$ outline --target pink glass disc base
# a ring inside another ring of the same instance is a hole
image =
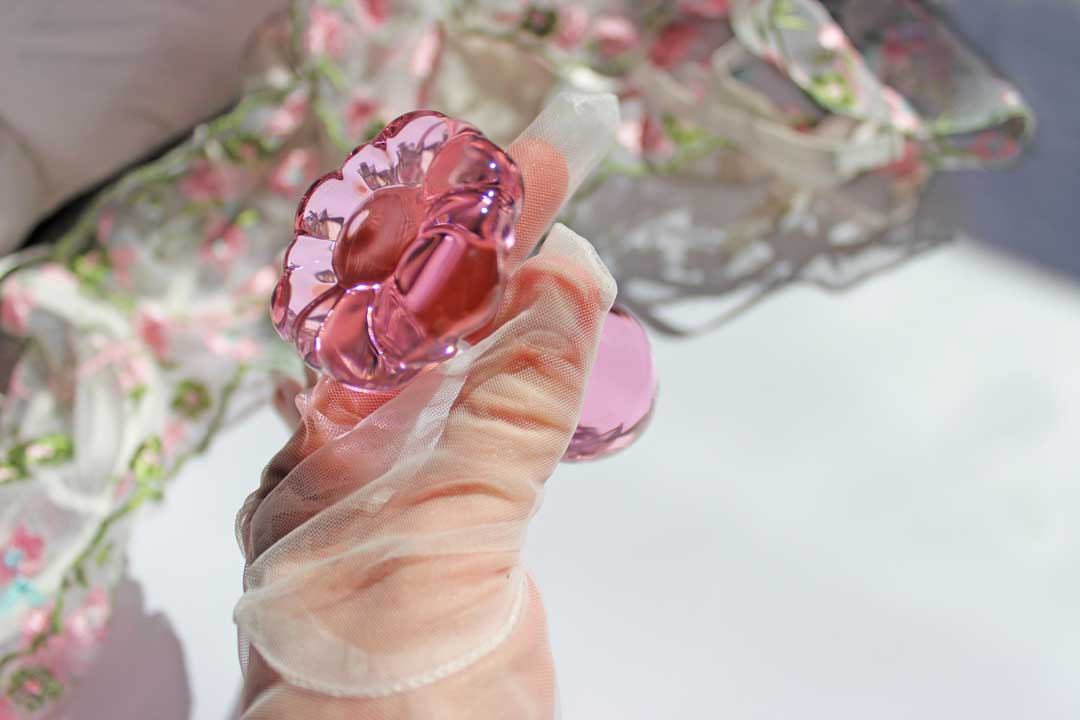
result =
[[[563,460],[578,461],[597,459],[626,448],[640,436],[650,421],[657,393],[657,375],[647,334],[633,315],[617,305],[609,312],[604,325],[597,355],[589,378],[583,407],[577,428]]]

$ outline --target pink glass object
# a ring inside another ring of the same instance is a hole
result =
[[[513,227],[521,211],[523,183],[514,161],[472,126],[432,111],[418,111],[401,116],[347,158],[342,167],[318,180],[303,197],[296,216],[293,241],[286,252],[283,275],[272,296],[272,318],[280,335],[295,346],[308,365],[351,387],[367,390],[389,390],[401,387],[427,366],[455,355],[459,341],[491,321],[502,297],[505,280],[503,265],[514,240]]]
[[[565,456],[566,460],[591,460],[616,452],[632,444],[649,425],[657,393],[657,375],[647,334],[634,316],[619,306],[614,306],[606,318],[597,355],[588,382],[584,403],[577,428]]]
[[[370,142],[355,149],[340,168],[315,182],[300,202],[294,225],[294,238],[285,254],[283,274],[273,293],[271,317],[280,335],[295,346],[308,366],[359,390],[393,390],[403,386],[425,368],[454,356],[460,341],[486,325],[496,314],[505,287],[505,258],[514,241],[513,227],[521,211],[524,190],[520,172],[509,156],[470,125],[431,111],[416,111],[396,119]],[[570,460],[594,459],[632,444],[649,422],[656,391],[656,376],[647,335],[633,316],[616,306],[607,317],[579,424],[565,457]]]

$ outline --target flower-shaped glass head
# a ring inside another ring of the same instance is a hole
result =
[[[283,275],[273,294],[272,317],[279,334],[294,345],[308,365],[354,388],[385,391],[402,386],[427,366],[455,355],[459,341],[488,324],[497,310],[505,284],[504,265],[524,196],[521,174],[509,156],[470,125],[433,111],[416,111],[396,119],[368,143],[356,148],[340,168],[317,181],[304,196],[297,211],[293,240],[286,253]]]

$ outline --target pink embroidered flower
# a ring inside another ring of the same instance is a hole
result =
[[[205,159],[198,159],[192,166],[187,175],[179,184],[179,189],[184,196],[195,202],[216,202],[231,199],[238,194],[240,187],[240,181],[239,174],[233,169],[226,169]]]
[[[106,210],[99,215],[96,228],[96,234],[98,242],[103,244],[107,244],[112,235],[115,225],[115,216],[113,210]]]
[[[290,93],[283,102],[270,116],[267,122],[266,133],[272,137],[278,138],[287,136],[292,134],[301,127],[308,111],[308,96],[306,90],[299,88]]]
[[[675,22],[666,26],[657,36],[649,50],[649,57],[653,64],[664,69],[671,69],[687,60],[694,46],[702,37],[700,29],[696,26],[688,22]]]
[[[83,646],[93,645],[104,638],[107,623],[110,613],[110,601],[107,592],[102,588],[98,587],[91,590],[87,595],[83,606],[74,611],[68,618],[66,624],[68,634],[78,643]]]
[[[345,111],[345,118],[346,130],[350,138],[361,141],[379,110],[379,103],[366,95],[356,95],[349,102]]]
[[[657,156],[669,155],[675,150],[674,144],[660,121],[648,114],[642,124],[641,137],[642,148],[645,154]]]
[[[970,151],[977,157],[985,161],[1003,161],[1011,159],[1018,153],[1020,146],[1016,140],[1002,132],[990,129],[978,134],[970,146]]]
[[[209,223],[200,251],[200,255],[204,262],[217,266],[223,266],[227,269],[235,260],[243,254],[246,243],[246,237],[242,229],[234,223],[220,217]]]
[[[168,323],[164,315],[151,308],[142,308],[138,314],[136,321],[136,328],[139,335],[158,360],[164,360],[168,357],[170,346],[170,336]]]
[[[713,20],[724,18],[730,14],[730,5],[729,0],[691,0],[679,3],[679,11],[684,14],[702,19]]]
[[[365,19],[370,25],[377,26],[383,24],[389,18],[390,12],[390,0],[358,0],[357,4],[361,17]]]
[[[133,247],[125,246],[112,247],[108,248],[109,262],[113,270],[113,274],[117,284],[123,289],[128,290],[132,289],[133,281],[131,270],[136,260],[136,253]]]
[[[313,55],[325,55],[335,59],[341,56],[345,49],[345,32],[344,23],[339,13],[315,5],[311,10],[307,31],[306,40],[308,51]]]
[[[921,122],[918,116],[913,112],[908,104],[899,93],[889,87],[883,87],[882,96],[889,108],[890,117],[894,127],[902,132],[909,133],[916,132],[921,126]]]
[[[25,560],[34,563],[41,559],[44,547],[44,538],[29,531],[22,525],[18,525],[14,530],[11,545],[21,551]]]
[[[6,331],[14,335],[23,335],[26,331],[28,322],[34,303],[33,295],[29,290],[16,282],[12,281],[5,284],[0,299],[0,325]]]
[[[280,335],[294,344],[308,365],[354,387],[382,390],[399,386],[430,364],[454,355],[458,341],[485,325],[495,313],[504,287],[503,261],[513,242],[513,225],[520,211],[523,189],[520,174],[510,158],[472,126],[429,110],[404,114],[385,128],[373,141],[357,148],[338,170],[319,180],[303,198],[296,217],[294,239],[285,256],[283,275],[274,292],[271,315]]]
[[[435,70],[442,47],[442,34],[438,29],[432,28],[423,33],[413,51],[410,67],[414,76],[421,79],[429,77]]]
[[[921,144],[910,140],[905,143],[902,157],[889,165],[882,168],[883,172],[898,179],[917,178],[922,176],[926,169],[923,161]]]
[[[173,457],[176,451],[185,439],[187,432],[187,426],[185,422],[181,420],[174,419],[167,422],[162,433],[162,452],[167,457]]]
[[[235,293],[237,298],[241,299],[253,296],[260,297],[269,294],[275,285],[277,280],[277,272],[275,268],[270,266],[264,266],[251,275],[251,277],[238,288]]]
[[[670,154],[674,149],[674,144],[665,131],[661,123],[649,114],[640,119],[624,121],[617,132],[616,138],[618,142],[633,153],[656,157]]]
[[[47,445],[39,444],[32,444],[26,447],[25,454],[26,460],[33,464],[38,464],[51,458],[54,453],[53,449]]]
[[[258,343],[250,338],[244,338],[236,339],[220,333],[207,336],[205,342],[208,350],[214,354],[238,362],[248,362],[257,356],[260,351]]]
[[[316,153],[310,148],[294,148],[285,154],[270,174],[268,181],[269,187],[275,192],[289,198],[294,198],[304,190],[319,174],[319,159]]]
[[[636,27],[631,20],[623,16],[611,15],[604,15],[595,17],[593,25],[593,34],[601,54],[607,57],[614,57],[622,54],[634,48],[639,43],[639,35]]]
[[[443,52],[444,38],[442,27],[438,27],[427,30],[419,41],[413,53],[411,67],[413,74],[419,82],[416,95],[416,104],[422,107],[430,104],[429,100]]]
[[[44,548],[45,542],[43,537],[30,532],[22,524],[16,526],[0,560],[0,565],[4,566],[15,576],[33,576],[39,571],[44,554]]]
[[[53,606],[50,604],[45,606],[33,608],[28,611],[24,617],[22,625],[22,637],[24,646],[29,646],[35,638],[48,629],[51,623],[51,617]]]
[[[149,361],[141,355],[131,355],[116,359],[116,374],[118,383],[124,392],[133,392],[145,386],[152,373]]]
[[[130,471],[121,476],[114,493],[114,500],[119,501],[123,501],[127,499],[137,486],[137,481],[134,473]]]
[[[831,22],[823,24],[818,33],[818,41],[821,46],[827,50],[836,51],[842,50],[848,46],[847,37],[839,25]]]
[[[578,47],[584,40],[588,31],[589,18],[587,10],[578,4],[570,4],[559,9],[556,42],[559,47],[568,50]]]

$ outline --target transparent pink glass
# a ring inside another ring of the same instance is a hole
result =
[[[657,375],[648,336],[636,318],[625,309],[615,306],[608,314],[603,328],[598,351],[588,383],[578,426],[565,456],[566,460],[589,460],[610,454],[629,446],[643,433],[651,419],[658,388]]]
[[[454,355],[459,340],[489,323],[498,308],[505,282],[503,264],[513,241],[513,227],[521,208],[523,189],[520,172],[507,155],[472,126],[431,111],[418,111],[399,117],[370,142],[357,148],[338,170],[317,181],[302,198],[295,221],[294,239],[286,253],[283,275],[273,294],[272,317],[280,335],[294,344],[307,365],[351,386],[369,391],[399,388],[426,367]]]
[[[506,282],[505,260],[514,240],[514,225],[521,211],[524,189],[520,172],[509,156],[470,125],[433,111],[416,111],[400,117],[347,158],[341,168],[316,181],[300,202],[294,225],[294,238],[286,252],[283,274],[273,294],[271,316],[280,335],[295,346],[306,364],[342,383],[361,390],[392,390],[402,387],[424,369],[454,356],[461,340],[484,327],[496,314]],[[591,459],[631,444],[648,422],[657,383],[647,336],[632,315],[616,308],[607,318],[580,425],[567,452],[567,459]]]

